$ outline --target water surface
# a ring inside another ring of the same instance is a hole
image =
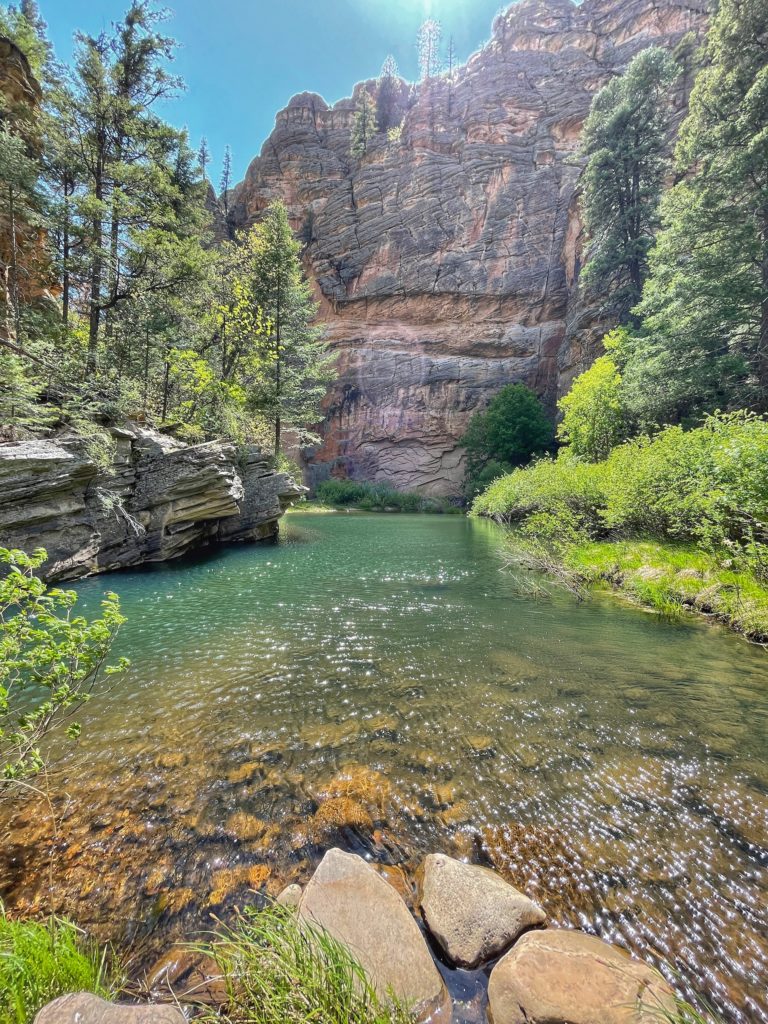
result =
[[[532,598],[524,570],[506,568],[502,533],[491,524],[454,517],[294,514],[287,517],[279,546],[228,548],[191,562],[86,581],[77,588],[91,613],[107,588],[119,591],[128,620],[114,653],[131,656],[132,670],[86,709],[82,743],[50,785],[59,824],[54,835],[43,803],[28,803],[17,813],[3,862],[0,895],[19,911],[56,909],[130,948],[139,972],[176,936],[189,936],[250,898],[251,888],[275,893],[286,881],[306,879],[325,848],[336,844],[371,857],[401,889],[425,852],[440,850],[493,866],[543,904],[554,922],[586,928],[673,972],[681,992],[700,991],[736,1022],[768,1021],[768,655],[695,618],[671,624],[604,594],[579,605],[565,592]],[[466,981],[465,1020],[478,1012],[475,978]]]

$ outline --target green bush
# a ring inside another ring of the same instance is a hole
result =
[[[293,911],[275,906],[261,911],[247,907],[235,927],[203,949],[217,964],[227,986],[229,1004],[220,1012],[209,1011],[204,1019],[211,1024],[224,1020],[239,1024],[410,1024],[412,1017],[400,1006],[382,1004],[364,970],[345,947],[326,933],[300,926]]]
[[[425,497],[415,492],[402,492],[384,483],[371,483],[348,480],[328,480],[319,484],[316,489],[317,498],[324,504],[340,507],[353,507],[366,511],[395,511],[407,513],[446,513],[457,510],[447,499]]]
[[[61,727],[72,740],[79,735],[79,725],[73,716],[89,701],[95,688],[105,676],[124,671],[129,663],[123,657],[114,665],[105,664],[112,644],[123,621],[118,596],[108,592],[101,604],[102,617],[89,621],[73,612],[77,601],[76,592],[47,587],[35,573],[47,560],[45,549],[38,549],[32,555],[0,547],[0,803],[12,792],[15,784],[41,771],[46,766],[40,743],[51,731]]]
[[[768,581],[768,420],[751,413],[710,416],[701,427],[687,431],[678,426],[666,428],[653,438],[643,437],[618,446],[603,463],[580,462],[565,450],[557,459],[544,459],[525,469],[516,471],[495,482],[473,503],[473,512],[507,522],[525,523],[528,531],[541,537],[556,536],[560,525],[565,536],[577,535],[582,539],[603,535],[646,536],[692,541]]]
[[[74,925],[53,918],[47,923],[10,921],[0,907],[0,1024],[31,1024],[36,1013],[49,1001],[69,992],[87,991],[109,998],[117,988],[117,978],[114,966],[107,952],[88,942]]]
[[[518,383],[506,386],[493,397],[487,409],[474,415],[461,442],[467,453],[467,474],[465,490],[467,498],[473,498],[483,486],[496,476],[528,462],[533,455],[541,454],[552,446],[553,428],[538,397],[525,385]]]

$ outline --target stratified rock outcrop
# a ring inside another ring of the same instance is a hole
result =
[[[595,316],[574,300],[581,263],[582,232],[576,199],[581,167],[577,154],[580,132],[594,94],[637,53],[653,43],[673,47],[689,32],[701,33],[706,25],[707,0],[586,0],[578,7],[569,0],[521,0],[496,19],[491,40],[453,78],[434,79],[399,95],[403,125],[399,143],[378,135],[361,161],[349,154],[355,100],[344,100],[331,107],[311,92],[296,96],[277,117],[275,130],[230,198],[234,226],[251,224],[273,197],[284,199],[306,248],[306,260],[338,358],[340,377],[327,401],[322,444],[307,461],[310,483],[332,474],[380,480],[434,494],[457,493],[463,474],[463,453],[458,443],[469,419],[502,385],[517,379],[529,383],[552,405],[559,394],[596,353]],[[675,102],[685,107],[685,82]],[[356,87],[375,91],[375,82]]]
[[[69,579],[138,564],[170,560],[209,543],[273,539],[276,535],[278,521],[288,504],[303,493],[288,475],[274,472],[256,447],[239,454],[232,445],[215,442],[190,446],[133,424],[111,430],[115,449],[108,469],[102,469],[89,457],[82,439],[37,440],[0,444],[0,545],[31,551],[42,546],[49,554],[43,570],[48,579]]]

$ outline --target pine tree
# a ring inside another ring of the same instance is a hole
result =
[[[417,47],[420,71],[420,77],[425,81],[437,76],[440,69],[440,58],[439,49],[442,32],[440,23],[434,19],[429,18],[422,23],[419,30],[417,40]]]
[[[635,57],[623,75],[614,79],[596,95],[584,128],[581,153],[588,159],[583,179],[582,207],[589,238],[588,261],[582,275],[582,283],[595,293],[606,296],[605,308],[622,320],[627,317],[640,298],[648,266],[648,256],[658,224],[658,208],[666,165],[665,147],[669,121],[667,93],[678,72],[677,66],[665,50],[651,47]]]
[[[385,132],[398,125],[401,120],[398,105],[401,81],[397,64],[393,55],[388,55],[383,64],[378,81],[376,101],[376,122],[378,131]]]
[[[375,106],[367,89],[361,88],[352,131],[351,144],[351,152],[359,158],[365,155],[370,141],[376,134],[377,128]]]
[[[456,52],[453,35],[450,35],[446,59],[446,74],[448,86],[448,116],[450,117],[452,113],[453,93],[453,89],[455,77],[456,59]]]
[[[206,137],[202,136],[198,152],[198,162],[202,172],[203,177],[207,180],[207,168],[211,161],[211,156]]]
[[[231,150],[228,144],[225,149],[220,182],[220,194],[225,220],[229,217],[229,192],[232,186],[231,165]]]
[[[321,328],[314,323],[318,308],[302,270],[300,257],[301,245],[294,238],[284,204],[278,200],[268,207],[261,222],[252,229],[248,239],[249,265],[248,295],[253,307],[258,310],[266,325],[260,337],[261,364],[259,376],[252,386],[251,402],[257,411],[269,417],[273,424],[275,456],[279,456],[283,426],[298,430],[305,439],[312,425],[320,419],[320,406],[333,371]]]
[[[762,0],[721,0],[707,37],[705,65],[697,77],[676,154],[682,180],[668,192],[662,205],[663,228],[651,257],[651,273],[640,308],[647,335],[638,339],[625,371],[625,382],[646,418],[681,418],[716,408],[752,404],[762,410],[768,409],[768,47],[768,5]]]

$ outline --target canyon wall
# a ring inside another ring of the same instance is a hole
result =
[[[360,83],[353,97],[330,106],[312,92],[296,96],[277,117],[275,129],[231,196],[231,226],[241,228],[255,221],[273,197],[286,201],[294,227],[306,243],[305,260],[338,361],[339,377],[326,401],[321,446],[305,455],[308,484],[332,475],[382,481],[436,495],[458,493],[463,476],[463,453],[459,443],[470,416],[507,382],[522,380],[534,388],[553,410],[556,399],[595,355],[602,331],[596,313],[581,306],[576,289],[583,244],[577,197],[582,165],[578,157],[579,134],[595,92],[647,45],[675,46],[690,32],[701,34],[707,23],[707,0],[586,0],[578,7],[569,0],[522,0],[497,17],[490,41],[448,80],[444,76],[400,91],[397,114],[403,118],[399,142],[378,134],[361,160],[350,154],[350,136],[359,89],[376,90],[376,82]],[[689,84],[684,75],[674,101],[678,120],[683,113]]]
[[[238,453],[232,445],[215,442],[189,446],[135,424],[111,429],[113,449],[108,465],[99,465],[90,454],[84,438],[76,436],[0,444],[0,545],[30,552],[42,546],[49,555],[42,571],[48,580],[66,580],[149,562],[167,561],[212,543],[269,540],[277,537],[278,521],[288,505],[303,493],[289,476],[274,471],[266,458],[254,446]]]

